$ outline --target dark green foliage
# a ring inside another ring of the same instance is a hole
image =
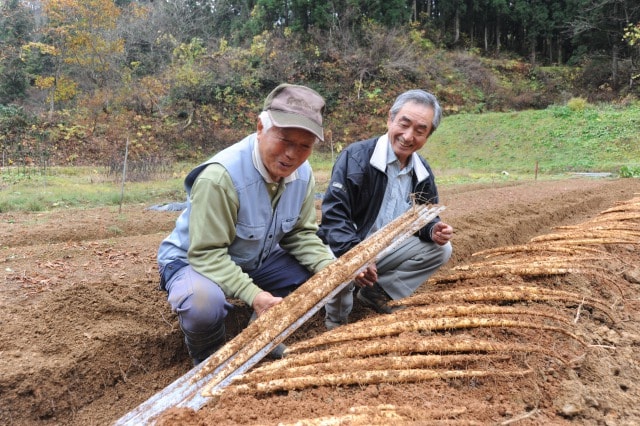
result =
[[[25,129],[29,123],[29,119],[23,109],[19,107],[11,105],[8,106],[0,105],[0,134],[5,135],[11,132],[19,131],[21,129]]]
[[[25,96],[29,83],[29,77],[24,63],[21,59],[21,47],[28,39],[34,24],[32,15],[19,0],[10,0],[0,3],[0,104],[7,104]]]
[[[607,55],[610,63],[611,70],[607,84],[615,88],[629,81],[630,75],[623,75],[621,68],[621,60],[631,57],[631,47],[623,39],[624,30],[628,25],[640,22],[640,3],[636,0],[571,0],[576,10],[575,15],[571,16],[571,28],[573,37],[572,41],[574,45],[581,47],[581,52],[593,54]]]

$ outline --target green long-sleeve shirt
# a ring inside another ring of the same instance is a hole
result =
[[[256,295],[262,291],[252,280],[230,257],[227,250],[235,238],[235,227],[239,205],[238,197],[230,176],[224,167],[218,164],[210,164],[197,178],[191,190],[191,211],[189,223],[189,233],[190,243],[187,260],[196,271],[218,284],[227,296],[239,298],[251,306]],[[298,220],[292,230],[286,234],[280,242],[280,246],[296,258],[299,262],[314,274],[334,261],[334,256],[316,235],[317,223],[314,199],[315,181],[312,176]],[[272,209],[276,205],[287,183],[269,183],[264,181],[272,200]]]

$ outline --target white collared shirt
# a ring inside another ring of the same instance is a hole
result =
[[[402,168],[399,160],[393,150],[387,135],[384,135],[378,140],[376,148],[372,157],[371,164],[383,171],[387,176],[387,184],[380,209],[373,226],[369,232],[369,236],[408,210],[412,205],[411,195],[412,189],[412,177],[414,173],[416,161],[413,155],[409,158],[406,166]],[[384,164],[385,164],[384,170],[380,167],[382,158],[385,158]],[[374,165],[374,157],[378,162]],[[422,166],[422,162],[416,162]]]

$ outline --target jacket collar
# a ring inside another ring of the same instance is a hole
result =
[[[388,138],[388,134],[384,134],[378,138],[375,148],[370,160],[370,165],[382,172],[386,172],[388,148],[389,148]],[[421,182],[427,179],[430,175],[420,158],[418,154],[414,152],[412,155],[413,168],[418,182]]]

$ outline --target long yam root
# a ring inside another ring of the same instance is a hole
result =
[[[557,256],[549,257],[526,257],[518,257],[506,259],[494,259],[486,261],[475,262],[470,264],[456,266],[452,270],[469,271],[491,268],[498,269],[503,268],[507,268],[515,270],[519,269],[544,268],[558,268],[575,267],[592,268],[593,266],[589,262],[599,261],[603,259],[603,256],[571,256],[561,257]]]
[[[415,340],[385,340],[371,339],[355,345],[351,342],[341,343],[326,349],[302,353],[303,348],[298,348],[296,343],[288,348],[289,355],[285,358],[263,366],[259,369],[280,369],[303,365],[328,362],[334,360],[341,359],[345,360],[370,356],[374,356],[393,353],[397,355],[422,353],[427,354],[472,353],[498,353],[502,352],[511,353],[521,352],[528,353],[540,353],[552,358],[557,359],[566,364],[567,361],[556,352],[530,344],[525,345],[459,337],[443,337],[438,336]]]
[[[206,386],[205,391],[217,385],[241,367],[246,365],[258,353],[268,345],[281,343],[287,336],[282,334],[297,320],[310,310],[339,285],[353,279],[358,269],[370,262],[385,248],[393,244],[396,239],[408,231],[415,232],[414,227],[423,226],[445,207],[432,207],[425,205],[416,205],[381,229],[369,238],[339,258],[335,262],[313,276],[281,302],[269,309],[241,333],[210,357],[192,379],[194,383],[211,373],[215,372],[214,376]]]
[[[637,241],[640,236],[640,233],[633,231],[626,231],[618,230],[614,231],[606,230],[601,231],[587,230],[579,230],[575,231],[562,233],[555,233],[538,236],[531,239],[530,242],[547,242],[556,240],[567,241],[573,241],[590,240],[601,241],[602,244],[615,244],[619,242],[624,243],[631,241]]]
[[[460,421],[459,417],[467,413],[468,409],[464,407],[449,409],[421,409],[418,413],[415,406],[397,406],[389,404],[383,404],[376,406],[358,406],[350,407],[347,414],[336,415],[302,419],[289,423],[278,422],[278,426],[327,426],[350,425],[387,426],[391,424],[412,425],[434,425],[445,426],[450,424],[460,426],[481,426],[482,423],[471,420]],[[445,419],[455,419],[450,423]]]
[[[510,377],[514,376],[521,377],[532,373],[532,370],[521,370],[509,372],[505,371],[467,370],[452,370],[440,371],[416,369],[404,369],[402,370],[368,371],[363,371],[328,374],[323,376],[311,375],[292,378],[272,380],[264,383],[260,382],[255,384],[244,384],[236,386],[230,386],[227,390],[232,393],[239,394],[263,394],[281,391],[297,390],[311,387],[328,386],[365,385],[387,383],[408,383],[439,379],[445,380],[450,379],[495,376]]]
[[[287,368],[283,369],[270,369],[266,370],[256,369],[249,373],[237,377],[232,383],[255,383],[259,381],[273,380],[278,378],[295,377],[315,374],[319,375],[367,370],[404,369],[429,368],[440,366],[464,365],[467,369],[470,364],[481,362],[503,361],[511,358],[505,355],[469,354],[453,354],[451,355],[422,355],[370,357],[350,360],[346,362],[339,360]]]
[[[438,331],[481,327],[490,328],[500,327],[505,328],[529,328],[560,333],[568,336],[586,346],[586,342],[576,335],[560,327],[536,323],[498,318],[476,318],[444,317],[440,318],[418,319],[403,321],[377,326],[372,326],[365,329],[353,329],[345,331],[338,329],[331,333],[326,333],[307,340],[296,343],[296,348],[306,349],[339,342],[378,337],[398,335],[405,332],[418,331]]]
[[[358,328],[367,329],[368,327],[381,325],[410,319],[423,318],[454,317],[461,317],[475,315],[499,315],[538,316],[550,318],[562,323],[571,324],[570,320],[554,312],[540,308],[540,306],[532,307],[518,307],[477,304],[469,305],[447,304],[436,306],[424,306],[410,307],[394,312],[391,317],[387,315],[381,316],[371,316],[360,321],[342,326],[339,330],[342,332],[349,332]]]
[[[543,301],[557,301],[584,304],[595,307],[601,310],[611,319],[615,321],[615,316],[604,302],[596,298],[565,291],[533,286],[485,286],[458,290],[450,290],[438,292],[428,292],[417,294],[407,298],[389,302],[389,306],[399,306],[426,305],[435,303],[466,302],[472,302]]]
[[[636,221],[640,220],[640,212],[628,212],[616,212],[598,215],[590,221],[591,223],[602,222],[611,222],[632,221]]]
[[[590,253],[598,253],[602,254],[607,252],[594,248],[574,246],[573,247],[559,246],[549,243],[545,244],[528,244],[495,248],[484,250],[472,254],[472,256],[480,256],[491,257],[506,254],[531,253],[545,252],[562,253],[576,255],[583,252]]]
[[[507,275],[530,276],[529,277],[574,274],[581,274],[589,272],[589,270],[600,270],[605,271],[603,268],[587,266],[573,267],[523,267],[517,264],[517,267],[504,267],[496,268],[454,273],[436,278],[429,279],[428,283],[442,283],[481,278],[503,277]]]

